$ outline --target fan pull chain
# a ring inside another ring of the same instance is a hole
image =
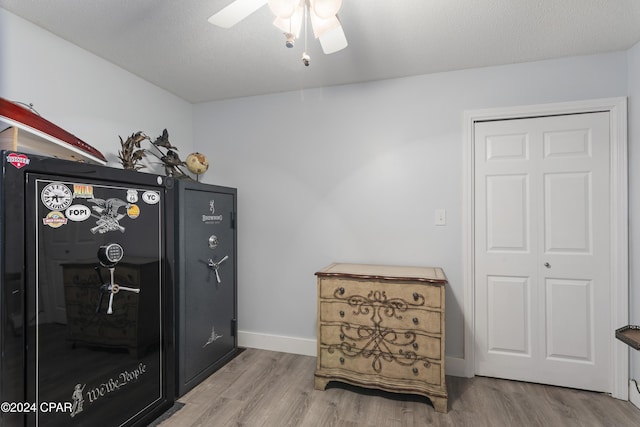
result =
[[[308,67],[310,63],[310,57],[307,52],[307,21],[308,19],[307,14],[308,10],[306,2],[305,1],[304,10],[304,39],[305,46],[304,51],[302,55],[302,61],[304,65]]]

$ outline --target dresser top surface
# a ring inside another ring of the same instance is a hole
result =
[[[401,266],[363,264],[334,263],[326,267],[315,273],[319,277],[338,277],[368,279],[395,280],[410,280],[440,284],[444,284],[448,282],[442,269],[438,267],[423,267]]]

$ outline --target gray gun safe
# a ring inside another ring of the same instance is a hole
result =
[[[237,233],[236,223],[237,189],[211,185],[185,180],[177,180],[176,205],[176,224],[177,324],[176,338],[178,362],[176,396],[182,396],[234,357],[237,352]]]

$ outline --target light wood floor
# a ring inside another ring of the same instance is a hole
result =
[[[229,426],[264,427],[307,426],[342,426],[346,427],[363,426],[379,427],[440,426],[507,427],[543,426],[547,427],[588,426],[609,426],[613,427],[640,426],[640,410],[628,402],[618,400],[602,394],[520,382],[479,377],[471,378],[447,377],[449,400],[449,414],[435,413],[428,399],[417,396],[405,396],[330,383],[325,392],[313,389],[316,358],[249,348],[179,400],[184,406],[159,425],[163,427]]]

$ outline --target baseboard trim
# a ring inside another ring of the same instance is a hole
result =
[[[466,372],[466,362],[464,358],[446,356],[446,375],[454,376],[459,377],[466,377],[465,370]]]
[[[253,348],[302,355],[312,356],[316,357],[317,353],[317,341],[314,339],[309,339],[244,331],[238,331],[238,347]],[[446,357],[446,374],[454,376],[464,376],[465,368],[466,364],[464,358],[454,357]]]
[[[238,331],[238,344],[240,347],[253,348],[274,351],[311,356],[316,356],[316,339],[306,339],[300,338],[243,331]]]
[[[629,400],[632,404],[638,408],[640,408],[640,393],[638,390],[638,385],[635,379],[630,379],[629,384]]]

